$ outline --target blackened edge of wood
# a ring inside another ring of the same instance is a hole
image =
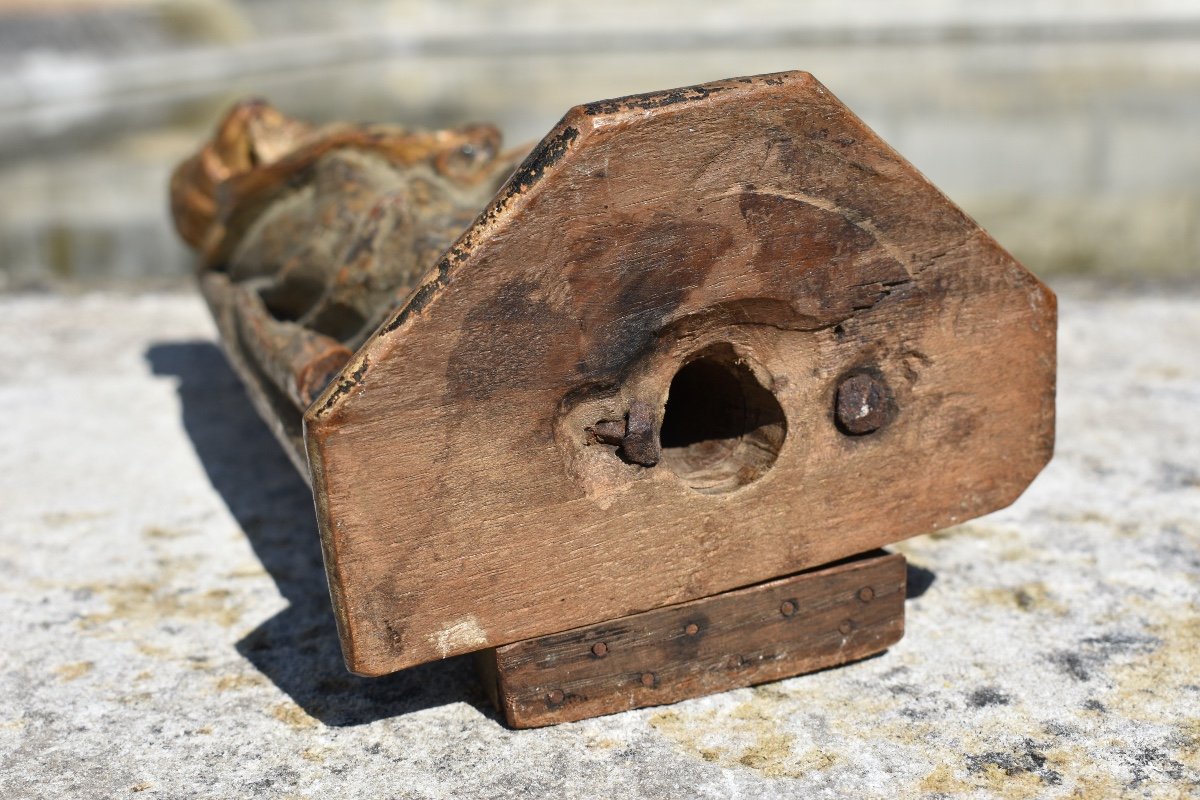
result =
[[[705,100],[717,94],[746,86],[764,85],[777,86],[796,81],[816,81],[809,73],[801,71],[787,71],[735,78],[640,94],[630,95],[587,103],[580,107],[589,116],[602,116],[634,111],[656,110],[679,104]]]

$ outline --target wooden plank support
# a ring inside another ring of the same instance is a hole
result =
[[[494,702],[513,728],[532,728],[681,700],[798,675],[877,655],[903,636],[906,562],[902,555],[877,551],[828,566],[762,584],[556,634],[524,640],[480,653],[482,673]]]

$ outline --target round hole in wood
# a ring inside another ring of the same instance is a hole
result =
[[[689,359],[676,373],[671,382],[660,432],[662,462],[694,490],[710,494],[732,491],[757,479],[767,472],[775,462],[786,436],[787,423],[783,410],[773,393],[765,388],[728,344],[709,347]]]

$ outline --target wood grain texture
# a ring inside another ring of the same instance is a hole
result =
[[[834,666],[880,653],[903,636],[906,565],[903,556],[876,552],[843,563],[745,589],[497,648],[485,656],[481,674],[510,726],[521,728],[536,727],[680,700],[779,679]]]
[[[789,72],[578,106],[535,149],[482,214],[359,351],[306,413],[307,447],[332,592],[348,666],[370,675],[710,596],[827,563],[1004,507],[1019,495],[1052,455],[1054,426],[1055,296],[810,76]],[[661,429],[677,374],[693,362],[727,376],[748,427],[736,436],[671,443]],[[887,424],[865,435],[851,435],[834,420],[838,385],[853,374],[872,374],[886,387]]]

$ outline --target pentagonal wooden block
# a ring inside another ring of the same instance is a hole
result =
[[[590,104],[569,110],[422,282],[345,366],[304,415],[307,450],[334,603],[348,665],[359,674],[383,674],[429,660],[494,647],[714,595],[811,568],[998,509],[1015,499],[1052,455],[1054,426],[1055,304],[1054,295],[808,74],[787,72]]]

